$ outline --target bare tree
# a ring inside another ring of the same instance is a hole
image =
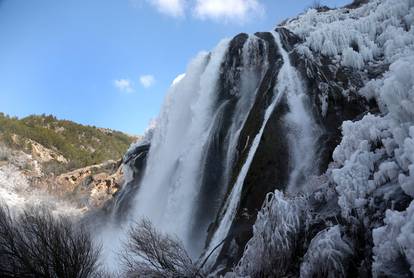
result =
[[[311,8],[319,10],[317,9],[319,9],[324,6],[322,5],[320,0],[314,0],[311,5]]]
[[[65,278],[74,277],[78,278],[98,276],[98,260],[100,249],[95,247],[89,234],[83,227],[78,227],[69,219],[65,217],[55,217],[46,208],[34,208],[26,210],[23,213],[16,216],[12,216],[8,208],[4,206],[0,206],[0,277],[60,277]]]
[[[322,4],[320,0],[314,0],[310,6],[309,7],[310,9],[314,9],[318,11],[319,12],[325,12],[330,10],[331,9],[327,6]]]
[[[126,244],[127,250],[123,255],[123,263],[126,269],[126,277],[163,277],[167,278],[176,277],[205,277],[205,275],[199,270],[186,251],[181,242],[177,239],[161,233],[157,231],[149,220],[145,219],[131,228],[129,234],[129,239]]]

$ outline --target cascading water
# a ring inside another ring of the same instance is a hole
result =
[[[128,216],[124,226],[135,222],[143,217],[149,218],[160,231],[176,235],[181,239],[193,257],[198,257],[203,250],[206,255],[227,236],[238,209],[244,183],[268,123],[282,98],[286,99],[290,110],[282,121],[286,123],[292,143],[290,155],[292,162],[290,179],[292,188],[300,178],[311,171],[300,162],[301,154],[313,139],[315,125],[307,114],[304,99],[305,94],[298,74],[290,63],[288,53],[283,49],[278,32],[268,36],[259,34],[247,36],[243,33],[231,41],[222,41],[213,52],[200,54],[190,65],[184,78],[173,84],[168,94],[152,135],[144,173],[138,182],[138,190],[129,207]],[[113,252],[120,249],[125,227],[116,229],[112,226],[102,233],[106,260],[113,260]],[[263,98],[263,84],[268,84],[272,96],[259,111],[262,118],[259,125],[244,139],[240,139],[252,110]],[[269,63],[282,64],[278,73]],[[216,220],[218,225],[214,231],[208,226]],[[240,169],[234,168],[241,160],[245,159]],[[218,249],[208,262],[214,262]],[[275,82],[266,83],[269,78]],[[282,57],[276,54],[278,49]],[[242,152],[246,152],[244,159]]]
[[[294,194],[307,189],[303,187],[304,183],[311,175],[318,174],[316,165],[318,165],[315,160],[317,156],[315,145],[322,132],[314,120],[310,108],[309,98],[305,90],[300,76],[295,67],[292,66],[288,53],[281,47],[280,47],[284,62],[284,66],[286,71],[287,92],[287,99],[290,110],[285,117],[285,121],[288,129],[286,133],[290,147],[290,158],[292,166],[288,184],[286,189],[288,193]],[[275,33],[276,42],[280,43],[279,33]]]

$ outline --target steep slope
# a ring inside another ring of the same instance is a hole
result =
[[[190,65],[184,78],[170,88],[156,126],[147,134],[142,142],[131,147],[123,159],[128,173],[125,183],[112,208],[114,215],[123,215],[125,220],[149,217],[160,230],[178,235],[195,258],[200,257],[209,271],[237,277],[283,277],[394,276],[409,277],[413,275],[412,208],[411,202],[414,195],[413,162],[414,90],[413,86],[414,28],[414,0],[373,0],[359,1],[340,9],[311,9],[297,18],[285,21],[273,31],[251,35],[241,34],[229,41],[222,41],[213,52],[200,54]],[[115,233],[122,235],[122,229],[131,223],[126,220]]]

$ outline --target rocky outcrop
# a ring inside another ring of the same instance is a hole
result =
[[[27,143],[31,145],[30,146],[32,156],[39,162],[41,163],[48,162],[53,160],[58,162],[59,163],[67,164],[68,160],[62,155],[56,152],[46,148],[40,144],[28,138]]]
[[[123,182],[123,173],[121,165],[121,160],[118,161],[107,161],[101,164],[89,166],[84,168],[78,169],[69,173],[65,173],[53,178],[51,182],[49,182],[48,191],[61,197],[68,198],[72,201],[77,203],[81,206],[84,206],[92,208],[101,208],[108,200],[112,199],[113,195],[118,191]]]
[[[139,144],[139,140],[136,144],[132,145],[122,160],[123,164],[123,169],[125,169],[124,178],[125,178],[122,186],[122,190],[115,193],[115,198],[106,204],[105,210],[113,212],[116,217],[116,221],[122,221],[127,215],[127,213],[132,205],[131,203],[139,188],[139,183],[141,180],[145,170],[147,157],[150,146],[147,142],[144,141]]]

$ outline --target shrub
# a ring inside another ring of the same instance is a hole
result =
[[[159,233],[153,226],[149,220],[144,219],[131,229],[129,233],[129,240],[126,244],[127,252],[123,254],[123,263],[126,269],[125,275],[129,277],[206,277],[201,273],[193,262],[180,241],[167,235]]]
[[[67,171],[70,168],[63,164],[53,160],[50,161],[46,162],[43,163],[43,172],[47,175],[53,174],[55,175],[59,175]]]
[[[8,160],[10,155],[10,151],[5,145],[1,144],[0,145],[0,161],[6,161]]]
[[[89,233],[86,232],[82,227],[78,227],[69,218],[53,216],[50,211],[44,208],[34,208],[26,210],[16,216],[12,215],[6,206],[0,206],[0,277],[59,277],[63,278],[76,277],[80,278],[87,277],[96,277],[101,274],[98,271],[98,258],[100,251],[93,243]]]

